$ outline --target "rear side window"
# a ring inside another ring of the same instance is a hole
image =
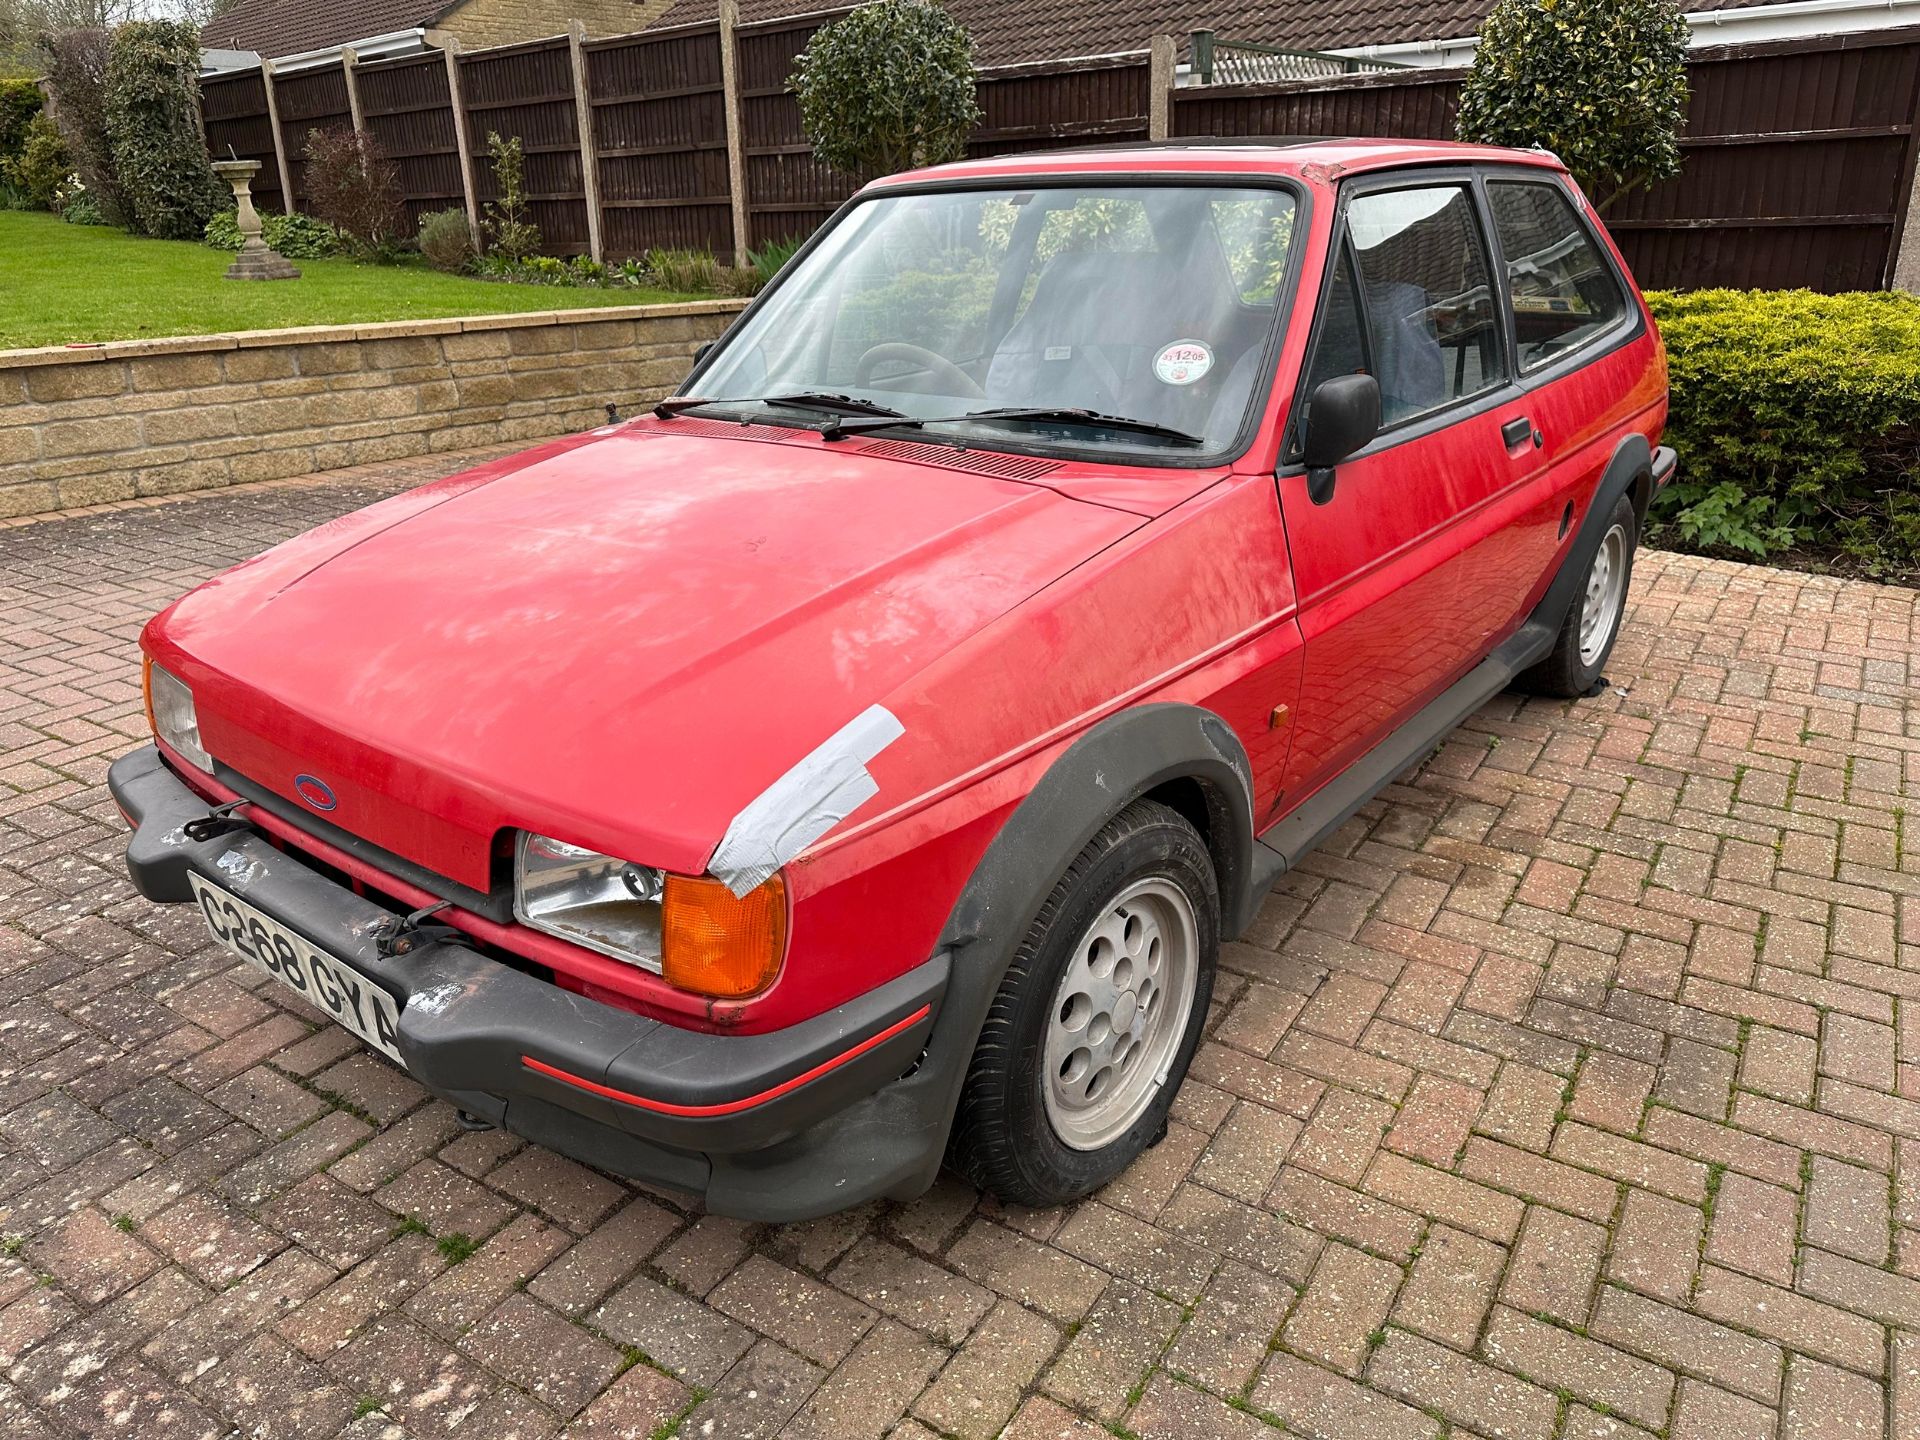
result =
[[[1367,322],[1370,356],[1382,393],[1384,424],[1392,425],[1489,390],[1506,379],[1487,256],[1476,220],[1472,192],[1463,185],[1445,185],[1367,194],[1354,200],[1348,210],[1348,229]]]
[[[1626,302],[1617,279],[1563,191],[1551,184],[1493,180],[1487,187],[1496,232],[1506,263],[1521,369],[1533,369],[1607,329],[1626,312]]]

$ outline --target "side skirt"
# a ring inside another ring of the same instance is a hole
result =
[[[1536,615],[1481,662],[1365,755],[1256,840],[1252,879],[1256,895],[1263,895],[1273,882],[1329,836],[1398,775],[1408,769],[1482,705],[1551,651],[1558,626],[1549,626]]]

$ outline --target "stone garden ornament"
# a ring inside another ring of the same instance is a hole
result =
[[[236,159],[213,162],[213,170],[232,187],[237,207],[237,225],[242,237],[241,249],[225,274],[225,278],[240,280],[275,280],[300,278],[299,269],[266,244],[263,238],[261,220],[251,200],[250,189],[252,178],[262,167],[262,161]]]

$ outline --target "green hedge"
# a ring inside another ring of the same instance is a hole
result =
[[[1648,295],[1666,341],[1672,369],[1668,441],[1680,454],[1680,473],[1655,507],[1656,538],[1675,547],[1764,558],[1792,551],[1834,558],[1846,568],[1879,575],[1920,573],[1920,296],[1897,293],[1821,295],[1806,291],[1756,292],[1706,291]]]

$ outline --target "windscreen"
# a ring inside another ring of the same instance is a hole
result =
[[[853,208],[775,289],[687,392],[751,408],[771,397],[812,392],[851,397],[915,418],[939,420],[927,432],[977,445],[1051,443],[1199,456],[1228,449],[1268,378],[1262,371],[1295,240],[1296,197],[1278,188],[1127,184],[910,193],[872,199]],[[1131,429],[1056,417],[1060,411],[1082,411],[1141,423]],[[968,416],[1026,408],[1049,413],[1029,420]]]

